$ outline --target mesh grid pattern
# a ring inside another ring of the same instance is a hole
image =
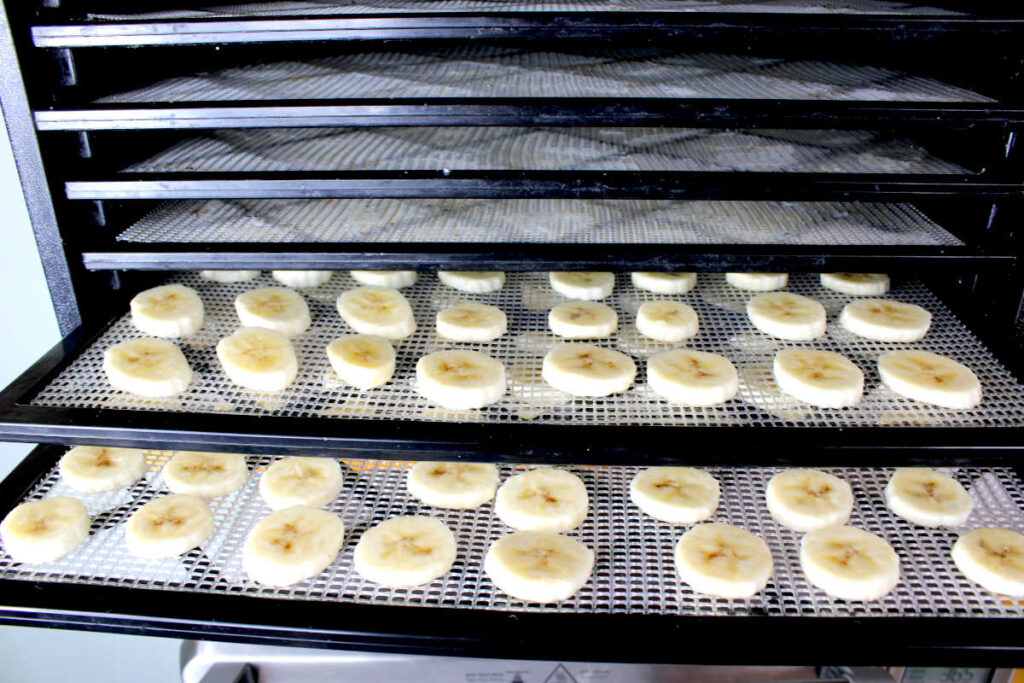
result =
[[[1015,379],[927,288],[916,282],[899,283],[890,294],[893,299],[921,305],[933,313],[933,326],[923,341],[912,344],[888,344],[858,338],[835,324],[838,313],[851,298],[822,288],[813,274],[792,275],[789,290],[817,298],[826,308],[831,324],[824,338],[804,343],[777,341],[755,330],[746,318],[745,305],[751,294],[728,286],[721,274],[701,274],[696,290],[679,298],[691,304],[699,315],[701,330],[689,347],[719,353],[734,361],[740,376],[740,395],[726,404],[703,408],[683,408],[662,400],[646,387],[642,360],[674,345],[651,341],[638,333],[633,322],[641,302],[665,297],[635,290],[621,274],[614,295],[605,301],[619,313],[619,331],[612,339],[595,341],[641,360],[637,383],[625,393],[605,398],[574,398],[547,385],[540,376],[543,356],[560,340],[547,330],[547,311],[564,299],[550,288],[546,273],[512,273],[500,293],[473,296],[441,286],[434,275],[423,273],[418,284],[405,290],[419,325],[416,334],[396,344],[397,367],[393,380],[383,387],[364,392],[340,383],[330,366],[323,348],[334,338],[352,332],[336,313],[335,301],[340,291],[357,285],[347,273],[336,273],[329,283],[304,293],[312,311],[313,328],[293,340],[301,368],[297,380],[283,392],[261,394],[231,384],[215,358],[215,343],[239,327],[232,302],[243,290],[274,283],[266,273],[257,281],[233,284],[211,283],[186,274],[174,279],[197,289],[206,305],[206,322],[200,332],[179,341],[194,373],[192,386],[174,399],[142,399],[112,389],[101,368],[104,348],[139,335],[126,314],[32,400],[34,405],[250,415],[309,416],[350,419],[496,423],[531,421],[569,425],[827,426],[834,427],[893,425],[980,426],[1003,427],[1024,425],[1024,395]],[[879,382],[875,361],[882,352],[900,348],[921,348],[946,355],[972,368],[983,384],[984,400],[976,409],[957,411],[921,404],[897,396]],[[450,411],[430,404],[414,390],[415,363],[422,355],[446,348],[466,348],[485,352],[506,364],[508,393],[497,403],[475,411]],[[782,395],[772,376],[772,358],[781,348],[806,347],[838,351],[856,363],[865,373],[865,394],[860,405],[842,409],[814,408]],[[509,317],[509,330],[499,340],[481,344],[446,342],[434,330],[435,313],[465,299],[497,304]]]
[[[336,602],[513,611],[662,614],[710,616],[833,616],[1022,617],[1022,604],[985,591],[960,574],[948,554],[959,532],[994,525],[1024,531],[1024,490],[1010,469],[972,468],[949,470],[971,493],[976,506],[968,525],[960,530],[918,527],[888,512],[882,494],[892,470],[841,468],[827,470],[851,483],[856,500],[851,524],[885,537],[901,558],[902,580],[893,592],[878,602],[856,603],[831,598],[805,581],[799,565],[800,535],[773,522],[764,503],[764,489],[778,468],[710,468],[721,484],[722,500],[713,520],[737,525],[763,537],[772,551],[776,572],[764,591],[747,600],[729,600],[696,594],[676,577],[672,549],[686,528],[650,519],[629,502],[628,487],[639,467],[569,467],[587,484],[591,511],[581,527],[569,533],[596,552],[593,577],[579,593],[564,602],[545,606],[522,603],[497,591],[482,571],[483,557],[491,543],[510,531],[494,516],[492,502],[471,511],[431,509],[408,495],[405,484],[407,462],[344,461],[345,487],[330,507],[346,524],[346,538],[340,555],[323,574],[291,587],[264,587],[248,581],[241,567],[241,550],[250,528],[269,512],[257,492],[259,473],[274,459],[270,456],[249,456],[250,480],[241,491],[212,502],[216,523],[215,534],[202,547],[172,560],[141,560],[126,553],[121,526],[143,503],[166,493],[159,470],[169,454],[152,454],[148,476],[132,488],[109,494],[77,494],[59,480],[56,468],[43,477],[28,499],[71,494],[83,498],[94,518],[90,539],[60,561],[41,567],[18,565],[0,553],[0,576],[6,578]],[[419,514],[438,517],[452,529],[458,541],[458,557],[452,571],[427,586],[389,590],[360,578],[351,565],[354,548],[364,530],[393,516]],[[502,480],[526,466],[501,466]]]

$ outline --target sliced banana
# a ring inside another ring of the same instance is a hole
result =
[[[782,472],[772,477],[766,489],[766,501],[769,512],[779,524],[799,532],[806,532],[837,525],[842,525],[849,521],[855,500],[850,485],[841,478],[821,471],[809,469],[795,469]]]
[[[533,531],[521,531],[503,537],[494,543],[485,556],[484,571],[498,589],[513,597],[527,602],[550,603],[567,599],[579,591],[590,578],[594,563],[594,553],[577,540],[554,533]]]
[[[90,519],[85,505],[75,497],[57,496],[41,500],[22,503],[9,512],[0,524],[0,538],[6,551],[14,561],[29,564],[42,564],[55,561],[66,555],[88,537]]]
[[[498,291],[504,286],[506,280],[505,273],[501,271],[438,271],[438,278],[444,284],[457,290],[470,293],[490,293]]]
[[[961,536],[952,548],[952,557],[958,569],[970,580],[993,592],[1013,597],[1024,597],[1024,536],[1010,529],[996,528],[984,528],[971,531]]]
[[[572,530],[581,524],[587,515],[589,500],[585,484],[578,476],[564,470],[552,468],[541,468],[512,476],[498,489],[495,500],[495,513],[506,525],[519,530],[562,532]]]
[[[366,390],[385,385],[392,377],[396,367],[396,354],[394,348],[389,341],[381,337],[370,335],[347,335],[333,340],[326,348],[326,353],[333,369],[341,380],[362,390]]]
[[[689,406],[709,406],[725,402],[735,397],[739,390],[738,372],[730,360],[717,354],[686,349],[676,349],[655,354],[649,358],[647,366],[648,387],[656,394],[673,403]]]
[[[420,358],[416,366],[416,387],[418,392],[427,399],[445,408],[456,410],[481,408],[499,401],[506,394],[507,384],[504,364],[483,353],[468,351],[439,351]]]
[[[361,284],[369,286],[376,287],[399,289],[411,286],[417,282],[418,276],[416,271],[379,271],[351,270],[350,273],[351,277]]]
[[[630,487],[630,500],[645,513],[656,519],[675,524],[689,524],[706,520],[714,514],[718,506],[720,495],[720,485],[712,475],[702,470],[686,467],[653,467],[641,471],[632,481]]]
[[[277,331],[289,337],[294,337],[308,330],[312,322],[308,306],[300,294],[286,287],[265,287],[244,292],[235,298],[235,308],[242,326],[263,328]]]
[[[245,457],[239,454],[183,451],[178,453],[163,467],[163,477],[168,489],[172,492],[197,496],[206,499],[228,495],[240,489],[248,481],[249,473]]]
[[[863,392],[864,374],[857,366],[840,354],[828,351],[809,349],[785,349],[776,354],[773,365],[774,377],[781,390],[796,399],[819,407],[836,408],[852,406],[860,402]]]
[[[869,532],[851,526],[835,526],[813,531],[804,536],[801,543],[800,558],[803,571],[808,581],[828,594],[839,599],[855,601],[870,601],[885,597],[900,581],[900,560],[892,547],[882,538]]]
[[[298,288],[310,288],[319,286],[328,282],[333,275],[333,271],[327,270],[273,270],[271,273],[272,277],[279,282],[289,287]]]
[[[415,332],[416,324],[409,301],[397,289],[381,287],[361,287],[348,290],[342,293],[337,300],[337,308],[342,319],[358,333],[377,336],[393,340],[407,337]]]
[[[784,273],[726,273],[725,279],[731,285],[739,289],[751,291],[772,291],[781,289],[787,286],[788,282],[788,274]]]
[[[59,469],[61,479],[78,492],[95,492],[112,490],[130,486],[142,477],[146,470],[145,458],[141,450],[136,449],[82,446],[77,446],[68,451],[60,460]]]
[[[555,291],[570,299],[586,300],[591,301],[599,300],[609,297],[614,288],[615,280],[614,272],[550,272],[549,277],[550,284]]]
[[[321,507],[333,501],[342,489],[343,477],[339,463],[334,459],[317,457],[286,457],[272,464],[262,475],[259,482],[259,491],[264,501],[271,509],[278,510],[295,506]]]
[[[142,333],[156,337],[177,338],[193,334],[202,327],[204,319],[204,305],[197,291],[181,284],[170,284],[149,289],[139,293],[130,301],[130,311],[134,326]]]
[[[407,485],[410,495],[428,505],[441,508],[454,509],[466,509],[478,507],[493,499],[498,485],[499,475],[496,465],[491,463],[429,462],[417,462],[410,470],[407,479]]]
[[[820,273],[820,279],[821,285],[829,289],[842,293],[854,296],[878,296],[887,293],[890,287],[890,279],[887,274],[871,273]]]
[[[898,468],[885,488],[885,500],[890,510],[897,515],[914,523],[929,527],[946,526],[954,527],[963,525],[967,520],[973,508],[973,501],[968,492],[956,480],[935,470],[924,468]]]
[[[342,545],[345,531],[343,522],[334,514],[318,508],[299,505],[273,512],[256,524],[248,534],[243,551],[242,565],[249,578],[264,585],[277,586],[291,585],[320,574],[335,560]]]
[[[911,342],[921,340],[926,334],[931,325],[932,315],[925,309],[917,305],[882,299],[862,299],[847,304],[842,311],[839,322],[844,329],[859,336],[874,340],[888,342]]]
[[[287,336],[278,331],[256,327],[246,327],[219,341],[216,347],[216,353],[225,373],[235,384],[258,391],[279,391],[288,387],[296,378],[298,371],[298,363],[294,348]]]
[[[440,520],[424,516],[403,516],[389,519],[363,533],[354,551],[354,567],[363,578],[386,587],[409,587],[427,584],[442,576],[450,570],[457,556],[457,546],[455,537],[451,530]]]
[[[660,294],[675,295],[687,293],[695,287],[697,282],[697,274],[692,272],[631,272],[631,283],[638,289]]]
[[[978,405],[982,398],[982,388],[977,376],[967,367],[947,357],[929,352],[916,350],[900,350],[886,353],[878,358],[878,369],[882,382],[894,392],[910,399],[953,409],[969,409]]]
[[[680,576],[695,592],[727,598],[747,598],[764,589],[773,573],[774,567],[770,551],[763,539],[745,530],[723,523],[705,523],[696,526],[682,536],[675,549],[675,565]]]
[[[554,334],[568,339],[593,339],[610,337],[617,330],[618,316],[614,309],[602,303],[590,301],[572,301],[557,305],[550,310],[548,317],[549,327]]]
[[[808,341],[821,336],[826,331],[826,313],[824,308],[819,302],[804,296],[787,292],[771,292],[754,296],[748,303],[746,308],[748,317],[753,325],[763,333],[782,339],[798,341]]]
[[[638,331],[645,336],[658,341],[667,342],[678,342],[695,336],[699,330],[698,316],[694,309],[686,304],[679,302],[666,300],[644,302],[640,307],[636,317],[636,326]]]
[[[633,384],[637,370],[635,363],[630,357],[619,352],[583,343],[558,344],[546,354],[542,366],[542,378],[552,387],[575,396],[592,397],[606,396],[625,391]]]
[[[507,318],[504,312],[496,306],[472,302],[462,302],[438,312],[436,319],[436,329],[439,336],[452,341],[467,342],[490,342],[502,336],[507,331]]]
[[[192,372],[181,350],[174,343],[158,338],[147,337],[126,341],[106,349],[102,366],[111,385],[118,390],[145,397],[166,397],[175,396],[187,389],[192,380]]]
[[[199,273],[200,277],[207,280],[225,283],[232,283],[246,281],[254,279],[259,276],[260,270],[201,270]]]
[[[146,503],[129,518],[125,525],[125,538],[128,551],[138,557],[150,559],[175,557],[199,546],[211,536],[214,530],[214,516],[207,503],[195,496],[183,494],[172,494]]]

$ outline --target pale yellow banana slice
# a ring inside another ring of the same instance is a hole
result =
[[[352,278],[361,284],[368,286],[377,287],[399,289],[414,285],[418,279],[417,271],[377,271],[353,270],[349,271]]]
[[[200,270],[199,274],[201,278],[212,281],[226,283],[230,283],[246,281],[254,279],[259,276],[260,270]]]
[[[259,481],[259,490],[264,501],[271,509],[278,510],[294,506],[320,507],[328,504],[334,500],[342,489],[343,477],[339,463],[334,459],[318,457],[287,457],[274,463],[264,472]]]
[[[883,383],[896,393],[911,399],[952,409],[967,409],[975,407],[981,402],[982,388],[977,376],[967,367],[947,357],[929,352],[916,350],[904,350],[885,353],[878,360],[878,370]]]
[[[541,468],[510,477],[498,490],[495,499],[495,514],[507,525],[515,529],[552,532],[562,532],[572,530],[581,524],[586,517],[589,503],[586,487],[580,478],[568,471],[552,468]]]
[[[0,523],[0,538],[6,551],[14,561],[29,564],[41,564],[56,561],[71,551],[87,538],[91,521],[84,504],[76,498],[57,496],[42,500],[23,503],[14,508]]]
[[[632,481],[630,487],[630,500],[645,513],[656,519],[675,524],[689,524],[706,520],[714,514],[718,506],[720,495],[720,485],[712,475],[702,470],[686,467],[653,467],[641,471]]]
[[[416,389],[423,397],[445,408],[459,410],[480,408],[499,401],[506,393],[507,383],[504,364],[481,352],[468,351],[439,351],[420,358],[416,366]]]
[[[333,340],[326,348],[326,353],[333,369],[341,380],[362,390],[366,390],[385,385],[392,377],[396,367],[396,353],[390,342],[382,337],[370,335],[348,335]]]
[[[935,470],[924,468],[901,468],[896,471],[885,488],[885,500],[890,510],[897,515],[914,523],[929,527],[946,526],[954,527],[963,525],[967,520],[973,508],[973,501],[968,492],[954,479]]]
[[[869,532],[850,526],[835,526],[813,531],[804,536],[801,543],[800,558],[803,571],[808,581],[833,597],[854,601],[870,601],[879,599],[890,593],[900,580],[900,560],[896,553],[884,539]]]
[[[653,392],[672,403],[690,406],[707,406],[722,403],[735,397],[739,388],[738,373],[731,361],[723,356],[711,353],[684,349],[676,349],[655,354],[649,358],[647,368],[648,385]]]
[[[280,391],[289,386],[297,376],[298,363],[293,346],[285,334],[274,330],[255,327],[241,328],[230,336],[219,341],[216,347],[216,353],[225,373],[235,384],[258,391]]]
[[[336,559],[343,542],[345,529],[342,520],[330,512],[313,507],[297,505],[273,512],[256,524],[248,534],[242,556],[242,565],[249,578],[264,585],[279,586],[291,585],[320,574]]]
[[[751,323],[760,331],[771,336],[787,340],[802,341],[812,340],[824,334],[826,327],[826,313],[824,308],[819,302],[804,296],[787,292],[771,292],[754,296],[748,303],[746,309]]]
[[[695,287],[697,282],[697,274],[692,272],[631,272],[631,283],[638,289],[660,294],[675,295],[687,293]]]
[[[592,397],[606,396],[625,391],[633,384],[637,370],[635,363],[630,357],[619,352],[583,343],[558,344],[546,354],[542,366],[542,378],[552,387],[575,396]]]
[[[442,576],[450,570],[457,556],[457,546],[454,534],[442,521],[424,516],[403,516],[389,519],[363,533],[354,551],[354,567],[363,578],[387,587],[409,587],[427,584]]]
[[[705,523],[696,526],[682,536],[675,549],[675,565],[680,576],[695,592],[727,598],[747,598],[764,589],[773,573],[774,566],[769,547],[760,537],[737,527],[722,523]]]
[[[408,491],[411,495],[424,503],[435,507],[453,509],[466,509],[478,507],[493,499],[498,485],[499,477],[497,466],[491,463],[447,462],[424,462],[417,463],[410,469],[407,480]]]
[[[579,591],[590,578],[594,563],[594,553],[577,540],[554,533],[533,531],[521,531],[503,537],[493,544],[485,556],[484,571],[499,590],[524,602],[551,603],[567,599]]]
[[[932,316],[927,310],[916,305],[882,299],[864,299],[849,303],[844,307],[839,320],[841,326],[853,334],[873,340],[889,342],[911,342],[919,340],[925,336],[931,324]]]
[[[247,291],[235,298],[235,308],[242,326],[263,328],[277,331],[289,337],[294,337],[308,330],[312,322],[308,306],[300,294],[286,287],[266,287]]]
[[[381,287],[361,287],[348,290],[342,293],[337,300],[337,308],[342,319],[358,333],[377,336],[392,340],[405,338],[414,333],[416,329],[416,324],[409,301],[397,289]]]
[[[176,454],[163,468],[164,481],[171,492],[192,495],[207,499],[228,495],[240,489],[248,481],[249,473],[245,457],[239,454],[182,451]]]
[[[699,330],[698,316],[694,309],[686,304],[679,302],[666,300],[644,302],[640,307],[636,317],[636,326],[638,331],[646,337],[663,342],[678,342],[695,336]]]
[[[604,299],[611,295],[614,288],[615,280],[614,272],[550,272],[549,277],[550,284],[555,291],[567,298],[592,301]]]
[[[333,275],[333,271],[327,270],[275,270],[271,272],[272,277],[279,282],[289,287],[298,288],[310,288],[319,286],[327,283]]]
[[[462,302],[438,312],[436,319],[436,329],[439,336],[452,341],[465,342],[487,342],[495,340],[507,331],[507,318],[504,312],[496,306],[472,302]]]
[[[784,288],[788,283],[788,274],[784,273],[726,273],[726,281],[731,285],[739,289],[750,291],[772,291]]]
[[[111,385],[118,390],[145,397],[166,397],[175,396],[187,389],[192,380],[192,372],[181,350],[174,344],[164,339],[147,337],[127,341],[108,348],[104,352],[103,368]]]
[[[878,296],[887,293],[890,287],[890,279],[888,275],[875,273],[820,273],[820,279],[821,285],[829,289],[842,293],[854,296]]]
[[[772,477],[766,489],[766,501],[769,512],[779,524],[799,532],[806,532],[833,526],[842,525],[849,521],[855,500],[850,485],[841,478],[821,471],[809,469],[796,469],[782,472]]]
[[[857,366],[840,354],[828,351],[809,349],[785,349],[775,356],[773,367],[774,377],[781,390],[798,400],[820,407],[837,408],[852,406],[860,402],[863,392],[864,374]]]
[[[59,469],[62,480],[78,492],[95,492],[112,490],[130,486],[142,477],[146,470],[145,458],[141,450],[135,449],[83,446],[77,446],[68,451],[60,460]]]
[[[133,324],[140,332],[157,337],[176,338],[193,334],[201,328],[204,320],[204,306],[199,294],[194,289],[178,284],[170,284],[149,289],[139,293],[130,301],[130,310]]]
[[[548,316],[549,327],[554,334],[568,339],[593,339],[610,337],[617,329],[618,315],[612,308],[602,303],[590,301],[574,301],[560,304],[552,308]]]
[[[993,592],[1014,597],[1024,597],[1024,536],[1010,529],[996,528],[984,528],[971,531],[961,536],[953,546],[952,557],[958,569],[970,580]]]
[[[438,271],[438,278],[444,284],[457,290],[470,293],[490,293],[498,291],[504,286],[506,278],[504,272],[500,271]]]
[[[128,551],[135,556],[149,559],[174,557],[183,554],[205,542],[214,532],[214,516],[208,505],[199,497],[183,494],[172,494],[146,503],[129,518],[125,525],[125,538]]]

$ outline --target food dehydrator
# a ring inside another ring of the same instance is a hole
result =
[[[919,527],[891,514],[881,494],[893,468],[913,463],[940,468],[964,484],[976,503],[969,525],[1024,529],[1024,391],[1021,386],[1021,152],[1024,13],[1004,4],[875,0],[361,0],[192,5],[173,0],[139,6],[114,0],[30,0],[4,4],[2,106],[63,339],[0,395],[0,439],[43,443],[0,486],[0,510],[68,490],[55,469],[68,444],[145,448],[149,473],[131,488],[84,498],[93,520],[89,541],[60,561],[32,567],[0,555],[0,622],[267,644],[500,658],[717,664],[1016,664],[1024,650],[1024,602],[988,592],[959,574],[948,552],[961,529]],[[431,510],[406,494],[405,471],[417,459],[499,462],[503,478],[534,464],[567,467],[588,485],[591,513],[574,535],[597,553],[593,577],[575,597],[552,605],[525,604],[498,592],[482,571],[482,555],[506,530],[489,506],[467,511]],[[794,464],[824,468],[850,481],[858,504],[851,523],[886,537],[902,559],[902,581],[881,601],[859,603],[830,598],[805,580],[798,561],[800,535],[775,524],[763,503],[769,477]],[[706,466],[723,485],[717,519],[757,532],[771,547],[776,571],[766,590],[745,601],[695,594],[675,574],[671,550],[684,529],[647,518],[628,499],[629,480],[654,463]],[[341,554],[325,573],[295,586],[272,589],[247,580],[238,555],[247,530],[264,514],[255,481],[275,455],[336,457],[344,464],[344,490],[332,507],[349,529]],[[983,383],[981,406],[959,411],[909,401],[881,385],[874,361],[884,351],[908,346],[860,339],[834,323],[848,297],[821,287],[818,272],[889,272],[895,299],[925,306],[934,316],[930,334],[909,346],[945,354],[971,367]],[[635,386],[607,398],[572,398],[542,381],[540,361],[556,340],[546,328],[547,311],[562,299],[547,284],[548,270],[614,270],[620,331],[602,344],[642,362]],[[338,270],[328,284],[305,291],[314,326],[297,339],[300,377],[284,392],[263,395],[233,385],[220,369],[212,347],[237,326],[231,301],[277,268]],[[640,303],[657,297],[630,285],[630,271],[697,271],[698,288],[680,298],[698,310],[702,329],[688,346],[727,355],[739,368],[740,394],[718,407],[688,408],[664,402],[646,386],[642,360],[671,346],[644,338],[631,322]],[[163,490],[159,467],[178,449],[247,453],[252,476],[242,491],[213,502],[217,531],[208,543],[172,561],[139,560],[124,550],[120,528],[129,515]],[[136,292],[164,281],[197,288],[208,311],[204,328],[180,342],[196,378],[176,399],[140,399],[111,388],[100,367],[104,348],[135,335],[126,303]],[[420,329],[398,346],[398,370],[388,386],[361,392],[334,377],[322,348],[346,329],[333,306],[352,269],[420,271],[419,283],[406,290]],[[451,346],[431,330],[434,313],[465,298],[498,305],[509,317],[509,331],[496,342],[464,345],[499,358],[509,371],[506,397],[484,409],[450,412],[416,394],[411,372],[420,355]],[[361,579],[352,567],[352,546],[364,529],[397,514],[437,515],[457,533],[460,554],[451,572],[425,587],[389,590]],[[728,271],[791,272],[789,290],[819,299],[830,315],[827,335],[813,342],[782,342],[758,333],[745,319],[747,294],[724,283]],[[813,408],[782,395],[771,376],[771,356],[790,345],[839,351],[866,372],[864,399],[850,408]],[[497,294],[465,295],[438,283],[436,270],[505,270],[509,280]],[[228,285],[198,278],[202,269],[259,269],[259,280]]]

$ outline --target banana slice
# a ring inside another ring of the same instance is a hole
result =
[[[436,317],[436,330],[440,337],[453,341],[466,342],[487,342],[495,340],[507,331],[507,319],[505,313],[496,306],[472,302],[462,302],[439,312]]]
[[[952,557],[958,569],[970,580],[993,592],[1014,597],[1024,597],[1024,536],[1009,529],[995,528],[984,528],[971,531],[961,536],[952,548]]]
[[[630,499],[645,513],[656,519],[675,524],[689,524],[702,521],[712,516],[717,509],[720,496],[719,482],[707,472],[689,467],[652,467],[642,471],[632,481],[630,487]]]
[[[70,486],[78,492],[97,492],[118,489],[129,486],[142,477],[146,470],[145,458],[141,450],[135,449],[81,446],[70,449],[61,459],[59,465],[60,476]]]
[[[588,344],[576,343],[558,344],[548,352],[544,358],[542,366],[542,378],[552,387],[575,396],[592,397],[601,397],[625,391],[633,384],[637,370],[635,363],[630,357],[622,353]]]
[[[887,352],[878,358],[878,370],[883,383],[896,393],[911,399],[952,409],[967,409],[975,407],[981,402],[982,388],[977,376],[967,367],[947,357],[925,351],[913,350]]]
[[[842,293],[854,296],[878,296],[887,293],[890,287],[890,279],[887,274],[869,273],[820,273],[820,279],[821,285],[829,289]]]
[[[417,327],[409,301],[397,289],[380,287],[361,287],[348,290],[342,293],[337,300],[337,308],[342,319],[358,333],[378,336],[388,339],[402,339],[414,333]]]
[[[381,271],[351,270],[349,272],[352,278],[361,284],[369,286],[376,287],[399,289],[411,286],[417,282],[418,276],[416,271]]]
[[[287,457],[274,463],[264,472],[259,481],[259,490],[264,501],[271,509],[276,510],[297,506],[321,507],[333,501],[341,491],[343,478],[339,463],[334,459],[315,457]]]
[[[293,346],[285,334],[274,330],[255,327],[238,329],[234,334],[219,341],[216,347],[216,353],[225,373],[235,384],[258,391],[280,391],[289,386],[297,376],[298,363]]]
[[[495,499],[495,513],[506,525],[519,530],[543,531],[556,533],[572,530],[581,524],[587,515],[589,500],[586,487],[580,478],[568,471],[552,468],[541,468],[510,477],[498,490]]]
[[[667,342],[678,342],[695,336],[699,329],[698,316],[692,307],[680,302],[666,300],[646,302],[640,306],[636,319],[636,326],[639,332],[645,336],[658,341]]]
[[[787,286],[788,282],[788,274],[784,273],[726,273],[726,281],[731,285],[739,289],[751,291],[772,291],[781,289]]]
[[[104,352],[103,368],[111,385],[118,390],[145,397],[169,397],[178,395],[188,387],[192,380],[192,372],[182,352],[175,344],[163,339],[147,337],[127,341],[108,348]]]
[[[725,357],[712,353],[683,349],[678,349],[658,353],[649,358],[647,366],[648,386],[653,392],[670,402],[688,406],[707,406],[722,403],[735,397],[739,388],[738,374],[734,365]]]
[[[930,327],[932,316],[926,309],[915,305],[882,299],[864,299],[849,303],[844,307],[839,320],[841,326],[853,334],[873,340],[888,342],[910,342],[917,341],[924,337]]]
[[[468,351],[442,351],[429,354],[419,359],[416,366],[416,389],[423,397],[445,408],[456,410],[480,408],[497,402],[504,396],[507,386],[505,369],[503,364],[482,352]]]
[[[142,333],[156,337],[175,338],[193,334],[201,328],[204,320],[204,306],[199,294],[194,289],[178,284],[170,284],[149,289],[139,293],[130,301],[130,311],[134,326]]]
[[[362,390],[366,390],[384,385],[392,378],[396,367],[396,353],[390,342],[382,337],[367,335],[348,335],[333,340],[326,348],[326,353],[333,369],[343,381]]]
[[[533,531],[521,531],[503,537],[494,543],[485,556],[484,571],[498,589],[513,597],[526,602],[551,603],[567,599],[580,590],[590,578],[594,563],[594,553],[577,540],[554,533]]]
[[[796,399],[819,407],[836,408],[852,406],[860,402],[863,392],[864,374],[857,366],[840,354],[828,351],[808,349],[785,349],[776,354],[773,365],[774,377],[781,390]]]
[[[608,272],[551,272],[548,278],[553,289],[567,298],[592,301],[606,298],[613,292],[615,281],[614,273]]]
[[[304,299],[297,292],[285,287],[266,287],[247,291],[235,298],[235,306],[239,319],[243,327],[258,327],[277,331],[289,337],[294,337],[308,330],[311,324],[310,312]]]
[[[573,339],[593,339],[610,337],[617,329],[618,315],[611,307],[601,303],[590,301],[574,301],[560,304],[552,308],[548,316],[549,327],[554,334],[563,337]]]
[[[826,313],[824,308],[819,302],[804,296],[787,292],[771,292],[755,296],[747,303],[747,314],[752,324],[763,333],[786,340],[807,341],[821,336],[826,331]]]
[[[895,514],[914,523],[930,527],[947,526],[954,527],[963,525],[969,517],[973,507],[973,500],[965,489],[957,481],[946,475],[931,469],[923,468],[898,468],[885,488],[885,500],[890,510]]]
[[[84,504],[79,499],[63,496],[56,496],[42,500],[23,503],[14,508],[0,523],[0,538],[6,551],[14,561],[29,564],[41,564],[56,561],[71,551],[87,538],[90,526],[90,519]]]
[[[673,295],[684,294],[690,291],[697,285],[697,274],[692,272],[631,272],[631,283],[638,289],[661,294]]]
[[[499,475],[496,465],[488,463],[436,462],[417,462],[409,471],[407,485],[410,495],[428,505],[441,508],[454,509],[466,509],[478,507],[493,499],[498,485]]]
[[[456,538],[447,526],[439,520],[423,516],[403,516],[389,519],[363,533],[354,551],[354,567],[363,578],[386,587],[409,587],[427,584],[442,576],[450,570],[457,556]]]
[[[174,557],[183,554],[205,542],[214,532],[214,516],[208,505],[199,497],[183,494],[172,494],[146,503],[129,518],[125,525],[125,538],[128,551],[137,557],[150,559]]]
[[[271,273],[272,277],[279,282],[289,287],[298,288],[310,288],[319,286],[328,282],[333,275],[333,271],[327,270],[273,270]]]
[[[504,272],[498,271],[438,271],[438,278],[444,284],[457,290],[470,293],[490,293],[498,291],[504,286],[506,278]]]
[[[847,526],[836,526],[813,531],[804,536],[801,543],[800,558],[803,571],[809,582],[833,597],[854,601],[869,601],[878,599],[888,594],[900,581],[900,560],[896,553],[883,538],[858,528]]]
[[[249,533],[243,550],[242,565],[249,578],[261,584],[273,586],[285,586],[295,584],[319,574],[325,570],[337,557],[344,539],[344,524],[336,515],[318,508],[298,505],[273,512],[255,525]]]
[[[254,279],[259,276],[260,270],[201,270],[199,273],[200,277],[207,280],[225,283],[232,283],[246,281]]]
[[[769,512],[779,524],[799,532],[807,532],[833,526],[842,525],[849,521],[855,500],[850,485],[842,479],[827,473],[810,469],[795,469],[782,472],[772,477],[766,489],[766,501]]]
[[[187,494],[206,499],[228,495],[240,489],[248,481],[249,473],[244,455],[228,453],[213,453],[184,451],[176,454],[163,468],[163,476],[168,489],[174,493]]]
[[[773,572],[774,566],[770,551],[763,539],[745,530],[723,523],[698,524],[682,536],[675,549],[675,564],[680,577],[696,592],[727,598],[747,598],[764,589]]]

